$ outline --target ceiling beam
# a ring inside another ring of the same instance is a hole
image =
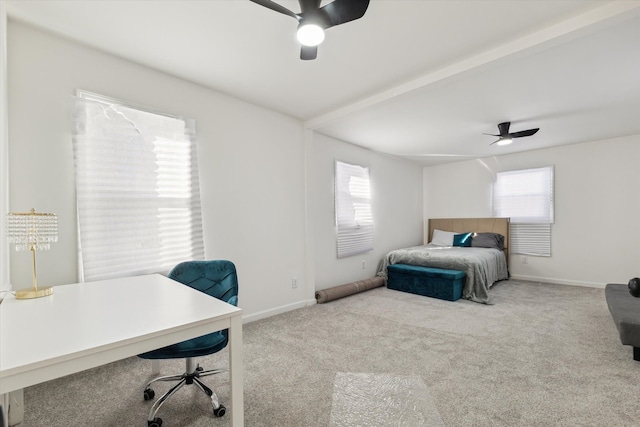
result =
[[[551,47],[569,38],[582,36],[625,20],[640,16],[640,1],[613,1],[559,23],[507,43],[495,48],[434,71],[387,90],[382,91],[358,101],[342,106],[322,115],[304,121],[305,128],[311,130],[317,130],[356,112],[392,99],[417,89],[440,82],[465,73],[475,71],[501,61],[512,59],[524,54]]]

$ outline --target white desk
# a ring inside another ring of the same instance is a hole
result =
[[[8,295],[0,305],[0,395],[19,389],[129,357],[168,345],[223,329],[229,328],[229,363],[231,394],[230,416],[233,426],[244,426],[243,401],[242,310],[157,274],[134,277],[60,286],[56,286],[52,296],[28,300],[17,300]]]

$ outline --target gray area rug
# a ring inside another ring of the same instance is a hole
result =
[[[491,292],[496,305],[489,306],[462,300],[450,302],[379,288],[325,304],[316,305],[247,324],[244,329],[245,379],[245,425],[282,427],[443,425],[448,426],[640,426],[640,362],[633,361],[630,347],[622,346],[607,308],[603,290],[509,280],[496,284]],[[150,376],[150,363],[135,357],[25,389],[25,427],[113,426],[146,426],[146,415],[152,403],[143,401],[142,388]],[[214,419],[207,396],[189,386],[167,401],[159,414],[167,427],[229,426],[228,417]],[[226,374],[204,379],[216,388],[223,402],[230,402]],[[227,351],[200,360],[203,367],[227,366]],[[349,410],[347,382],[356,379],[355,391],[370,385]],[[183,361],[161,362],[162,374],[183,372]],[[386,414],[372,421],[367,415],[357,420],[357,412],[367,408]],[[392,386],[383,386],[386,378],[397,382]],[[164,385],[156,387],[156,395],[162,392]]]

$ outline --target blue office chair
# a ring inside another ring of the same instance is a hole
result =
[[[154,399],[155,393],[150,387],[156,381],[179,381],[156,401],[148,414],[148,427],[160,427],[163,419],[155,417],[163,402],[186,384],[194,384],[211,398],[214,416],[220,417],[225,414],[226,409],[219,401],[216,393],[202,382],[199,378],[226,371],[223,369],[205,370],[195,363],[194,358],[215,353],[225,348],[228,342],[228,330],[223,330],[185,341],[138,355],[145,359],[165,359],[186,358],[186,372],[180,375],[163,376],[154,379],[147,384],[144,390],[144,400]],[[181,263],[173,268],[168,277],[235,306],[238,301],[238,285],[236,269],[232,262],[223,260],[211,261],[189,261]]]

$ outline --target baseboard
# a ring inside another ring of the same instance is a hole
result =
[[[575,281],[568,280],[555,278],[542,277],[519,275],[511,275],[510,278],[516,280],[520,280],[538,282],[556,284],[585,287],[598,288],[605,289],[606,283]]]
[[[280,314],[297,309],[306,307],[312,305],[316,305],[316,300],[315,299],[299,301],[291,304],[281,306],[245,316],[243,316],[243,324],[248,323]]]

